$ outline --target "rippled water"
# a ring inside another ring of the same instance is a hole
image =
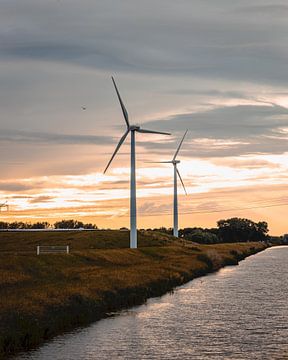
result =
[[[17,359],[89,360],[94,359],[235,359],[288,359],[288,307],[287,303],[288,289],[288,246],[268,249],[241,262],[239,266],[225,268],[217,273],[194,280],[176,289],[174,293],[149,300],[146,305],[136,307],[95,323],[89,327],[59,337],[35,351],[18,356]]]

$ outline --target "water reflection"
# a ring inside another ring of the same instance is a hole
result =
[[[96,359],[221,359],[287,359],[288,319],[287,294],[288,290],[288,246],[269,249],[245,260],[236,267],[228,267],[215,274],[195,280],[179,288],[172,294],[149,300],[147,304],[120,313],[120,314],[98,322],[87,328],[59,337],[36,351],[17,357],[17,359],[91,360]]]

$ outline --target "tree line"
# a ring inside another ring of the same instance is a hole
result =
[[[203,244],[227,243],[236,242],[261,241],[266,241],[270,238],[268,234],[269,231],[267,222],[263,221],[257,222],[244,218],[239,218],[235,217],[224,220],[218,220],[216,228],[189,227],[179,230],[179,237],[195,242]],[[164,232],[168,234],[172,234],[172,228],[167,229],[163,227],[154,230]]]
[[[90,223],[84,223],[81,221],[75,220],[71,219],[73,220],[63,220],[53,223],[55,224],[49,224],[51,223],[45,221],[41,222],[38,222],[34,223],[17,221],[13,222],[5,222],[1,221],[0,224],[0,229],[55,229],[98,229],[97,225]]]
[[[227,243],[236,242],[259,241],[271,241],[274,239],[268,235],[269,230],[267,222],[263,221],[257,222],[244,218],[235,217],[217,221],[217,227],[213,228],[190,227],[184,228],[179,230],[179,237],[183,238],[187,240],[203,244]],[[58,221],[53,224],[45,221],[33,223],[25,222],[0,222],[0,229],[80,229],[98,229],[97,225],[90,223],[84,223],[81,221],[71,219],[73,220],[64,220]],[[162,227],[147,230],[162,232],[172,235],[174,229]]]

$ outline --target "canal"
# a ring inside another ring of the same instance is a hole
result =
[[[44,360],[49,359],[53,360],[132,359],[236,359],[288,359],[288,246],[270,248],[246,259],[237,266],[227,267],[214,274],[196,279],[178,288],[171,294],[151,299],[144,305],[114,314],[85,328],[57,337],[52,341],[33,351],[18,355],[15,359]]]

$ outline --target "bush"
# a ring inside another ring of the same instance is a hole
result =
[[[203,244],[212,244],[219,243],[220,241],[218,237],[215,233],[209,232],[208,230],[199,228],[187,228],[179,231],[180,235],[180,236],[185,238],[187,240]]]

